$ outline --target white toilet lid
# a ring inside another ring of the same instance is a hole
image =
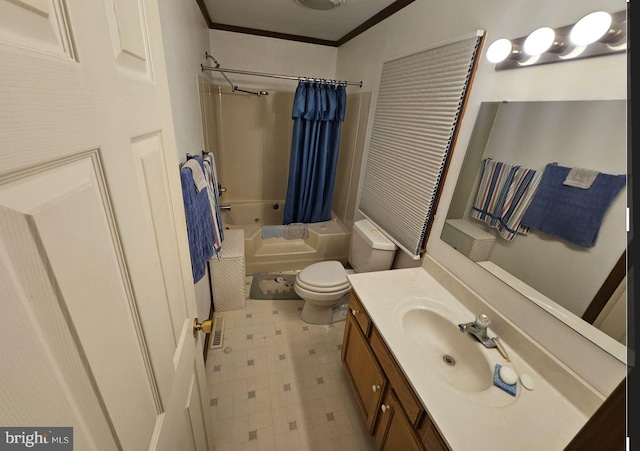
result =
[[[297,282],[302,286],[311,288],[318,291],[331,290],[341,290],[349,287],[350,283],[346,277],[346,270],[339,261],[323,261],[311,265],[303,269],[297,276]]]

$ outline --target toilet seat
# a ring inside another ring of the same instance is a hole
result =
[[[334,293],[343,292],[350,289],[350,283],[346,277],[347,272],[340,262],[336,261],[324,261],[310,265],[297,274],[295,284],[307,291],[318,293]]]
[[[350,286],[337,291],[322,292],[304,289],[298,283],[294,284],[294,289],[297,294],[308,302],[311,301],[316,304],[320,305],[331,306],[335,304],[339,300],[350,292],[351,288]]]

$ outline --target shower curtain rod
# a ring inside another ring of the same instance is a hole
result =
[[[326,81],[358,86],[362,87],[363,83],[362,81],[358,82],[353,82],[337,80],[330,80],[321,78],[297,76],[293,76],[258,72],[241,70],[224,68],[220,67],[205,66],[201,64],[201,70],[216,71],[221,72],[224,77],[224,73],[233,73],[237,74],[258,76],[274,78],[293,80]]]
[[[268,95],[268,91],[250,91],[238,88],[235,84],[231,82],[224,72],[221,72],[222,75],[231,87],[233,92],[239,91],[260,96],[264,95]],[[211,59],[215,64],[216,69],[220,67],[220,63],[211,55],[209,55],[207,51],[205,54],[206,58]]]

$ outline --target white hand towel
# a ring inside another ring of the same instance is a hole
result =
[[[198,161],[192,158],[186,161],[182,166],[183,168],[186,167],[191,169],[194,183],[197,192],[199,192],[203,189],[207,188],[207,181],[205,177],[204,172]]]

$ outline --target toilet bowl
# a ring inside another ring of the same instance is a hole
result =
[[[338,261],[325,261],[312,264],[298,273],[294,285],[294,290],[305,302],[300,316],[303,321],[313,324],[328,324],[345,319],[351,286],[346,274],[390,269],[397,247],[367,220],[361,220],[354,223],[349,256],[349,260],[355,270],[347,269]]]
[[[348,300],[351,286],[346,276],[347,272],[339,261],[326,261],[313,264],[305,268],[298,274],[294,283],[294,290],[305,302],[300,316],[303,321],[313,324],[331,324],[334,319],[333,307],[339,305]]]

